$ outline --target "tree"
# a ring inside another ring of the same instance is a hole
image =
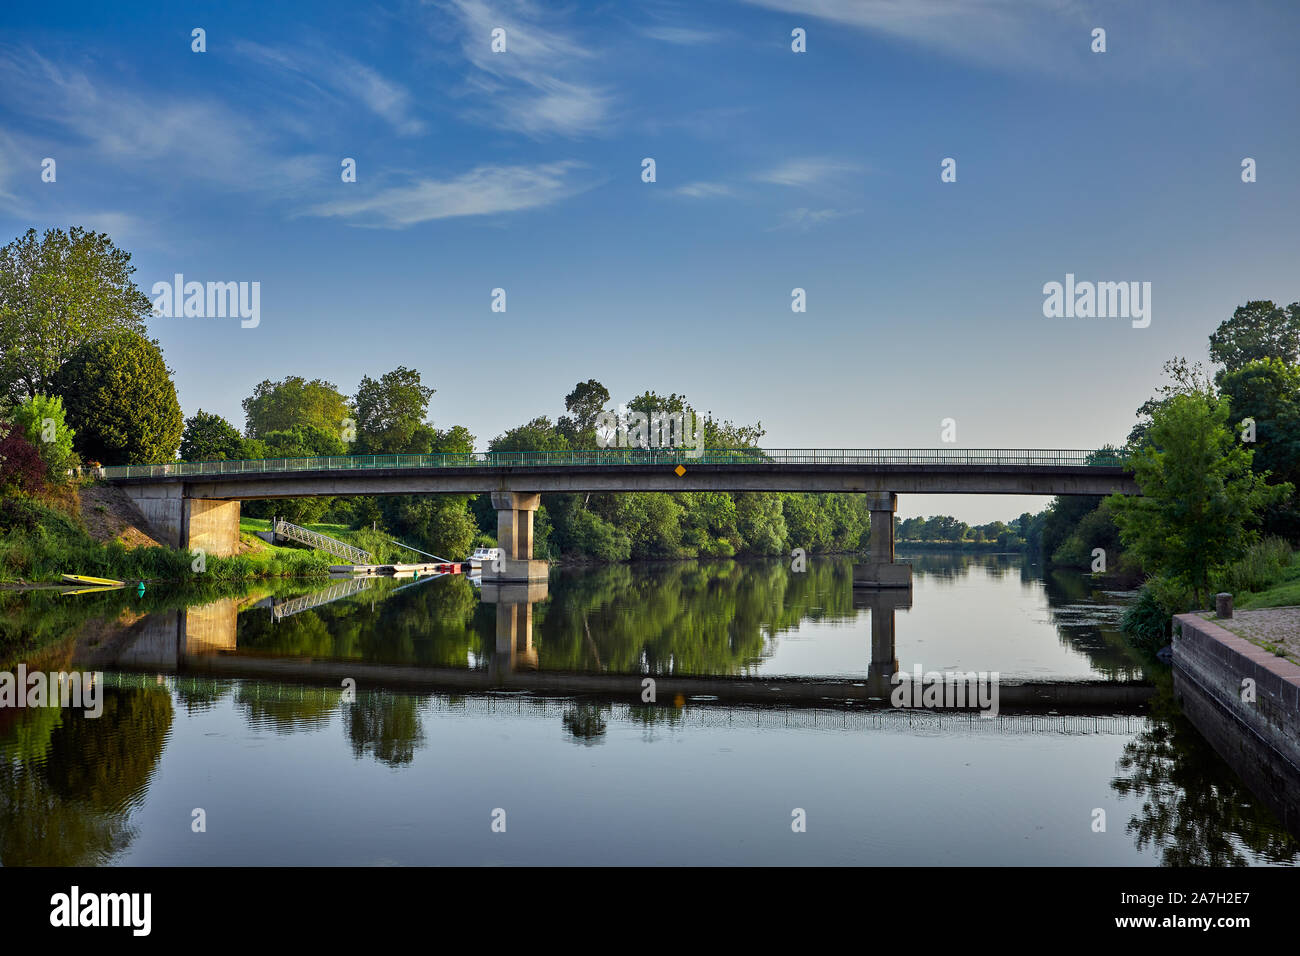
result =
[[[357,420],[357,439],[355,451],[362,454],[424,454],[429,453],[435,433],[425,420],[429,401],[436,389],[422,385],[419,372],[400,366],[376,379],[363,376],[354,400]]]
[[[1063,554],[1058,558],[1062,548],[1088,516],[1097,510],[1105,499],[1101,496],[1083,495],[1066,495],[1055,497],[1044,514],[1039,533],[1039,544],[1043,554],[1050,562],[1067,561]]]
[[[780,496],[760,493],[735,494],[738,530],[744,542],[745,550],[754,554],[775,555],[785,552],[788,535]]]
[[[792,546],[802,548],[807,552],[824,551],[830,544],[835,533],[831,517],[816,496],[792,493],[778,496],[782,498],[782,512],[787,531],[788,540]]]
[[[1290,364],[1300,362],[1300,302],[1295,302],[1284,309],[1267,300],[1253,300],[1235,310],[1232,317],[1222,323],[1210,337],[1210,356],[1212,360],[1225,366],[1224,372],[1232,372],[1253,361],[1274,358]]]
[[[300,376],[290,376],[278,382],[264,380],[255,387],[252,395],[242,402],[246,418],[245,433],[248,438],[262,438],[270,432],[291,430],[295,425],[313,425],[337,435],[341,435],[345,420],[352,420],[353,414],[347,398],[330,382],[318,379],[308,381]]]
[[[347,449],[336,430],[323,428],[314,424],[299,424],[287,429],[269,432],[259,441],[266,458],[303,458],[341,456],[347,454]]]
[[[52,393],[54,375],[79,347],[96,338],[124,330],[143,335],[152,303],[133,282],[129,254],[117,248],[106,234],[73,227],[67,232],[53,228],[38,239],[35,228],[0,249],[0,397],[14,403],[32,395]]]
[[[469,553],[478,528],[467,508],[466,496],[450,495],[405,495],[381,497],[380,506],[386,523],[408,539],[413,537],[419,546],[452,559],[457,559]]]
[[[489,442],[489,450],[495,452],[520,451],[546,451],[565,450],[569,448],[569,442],[556,428],[548,417],[540,416],[527,423],[509,430]]]
[[[1254,360],[1222,376],[1221,391],[1228,397],[1233,428],[1245,431],[1247,419],[1254,422],[1254,465],[1257,472],[1269,471],[1282,478],[1300,477],[1300,366],[1287,364],[1279,359]]]
[[[346,449],[336,430],[323,428],[314,424],[299,424],[290,428],[266,433],[262,439],[243,439],[240,455],[246,458],[314,458],[346,455]],[[271,500],[246,501],[242,510],[249,517],[265,518],[279,516],[295,524],[306,525],[320,521],[334,508],[336,499],[324,496]],[[355,514],[355,508],[350,508],[350,513]]]
[[[182,460],[191,462],[235,460],[243,457],[244,441],[235,427],[221,416],[201,410],[185,421],[179,452]]]
[[[673,393],[667,396],[661,396],[651,390],[647,390],[626,403],[629,410],[635,412],[641,412],[652,418],[656,415],[677,414],[690,410],[686,396]]]
[[[1164,374],[1172,381],[1157,388],[1157,396],[1147,400],[1137,411],[1139,421],[1132,429],[1127,441],[1127,448],[1131,450],[1139,448],[1146,443],[1152,417],[1156,411],[1166,406],[1175,395],[1213,392],[1214,387],[1207,372],[1200,362],[1189,364],[1185,358],[1177,357],[1166,362],[1163,367]]]
[[[449,429],[443,430],[434,429],[431,451],[432,453],[470,456],[474,451],[475,437],[465,426],[457,425]]]
[[[1210,576],[1243,554],[1259,534],[1252,526],[1262,508],[1292,493],[1291,485],[1270,486],[1250,469],[1253,452],[1239,442],[1229,423],[1229,401],[1207,391],[1173,396],[1168,403],[1154,412],[1149,441],[1133,458],[1133,468],[1142,496],[1113,495],[1107,500],[1124,544],[1135,552],[1146,570],[1188,588],[1198,603],[1208,599]]]
[[[1253,469],[1257,474],[1270,473],[1273,481],[1285,481],[1300,486],[1300,366],[1287,364],[1278,358],[1254,360],[1221,376],[1221,388],[1229,400],[1231,411],[1230,423],[1243,438],[1249,435],[1249,424],[1253,422]],[[1269,508],[1263,526],[1267,532],[1284,535],[1293,539],[1300,538],[1300,508],[1293,498]]]
[[[75,446],[83,458],[107,464],[135,464],[173,461],[183,432],[183,419],[175,388],[157,343],[133,332],[122,331],[83,343],[59,370],[54,381],[57,392],[63,397],[69,423],[76,433]]]
[[[571,414],[575,433],[581,434],[590,430],[594,432],[598,416],[610,399],[610,392],[595,379],[590,379],[585,382],[578,383],[565,399],[565,409]]]
[[[709,449],[728,449],[757,447],[766,431],[760,422],[750,425],[735,425],[731,420],[715,420],[710,411],[706,416],[703,426],[705,447]]]
[[[46,476],[50,481],[61,483],[67,480],[68,472],[77,466],[79,460],[74,451],[74,430],[67,425],[63,403],[59,396],[32,395],[12,413],[13,423],[21,429],[27,438],[38,450],[41,458],[47,466]]]

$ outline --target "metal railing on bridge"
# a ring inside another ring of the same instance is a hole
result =
[[[272,530],[276,536],[287,538],[345,559],[356,565],[374,564],[373,556],[368,552],[331,537],[288,522],[282,519],[276,519],[272,524]]]
[[[762,449],[758,448],[708,449],[698,454],[686,448],[612,448],[600,450],[446,453],[440,454],[336,456],[111,466],[94,469],[91,474],[106,479],[153,477],[188,477],[330,471],[475,467],[604,467],[691,464],[844,465],[929,465],[1055,467],[1126,467],[1129,455],[1118,449],[1071,450],[1047,449]]]

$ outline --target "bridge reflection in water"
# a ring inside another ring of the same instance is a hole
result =
[[[792,708],[887,708],[897,668],[896,615],[912,607],[912,588],[852,589],[854,609],[869,613],[871,637],[866,677],[768,677],[563,671],[541,669],[534,641],[534,608],[549,597],[547,582],[483,585],[481,600],[495,607],[495,642],[489,658],[478,666],[456,667],[377,663],[363,660],[284,656],[241,649],[237,643],[239,600],[230,598],[184,609],[154,613],[91,645],[79,644],[75,652],[77,666],[86,669],[296,682],[336,688],[350,678],[358,688],[481,694],[516,692],[551,697],[586,697],[638,704],[647,701],[646,677],[653,677],[653,701],[660,704],[756,705]],[[1001,712],[1139,714],[1154,690],[1149,683],[1129,680],[1002,681],[998,685],[998,707]],[[289,601],[262,601],[275,620],[363,591],[369,586],[346,581]]]

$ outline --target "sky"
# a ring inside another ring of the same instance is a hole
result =
[[[1300,300],[1295,219],[1300,208],[1299,5],[1291,2],[1018,0],[726,0],[546,3],[522,0],[103,3],[7,2],[0,11],[0,244],[34,228],[94,227],[130,253],[143,292],[182,273],[186,281],[259,283],[257,325],[229,316],[151,317],[187,416],[201,408],[244,426],[241,402],[262,379],[325,378],[350,395],[361,379],[407,365],[435,389],[429,412],[435,426],[467,425],[483,449],[491,438],[538,415],[558,416],[574,383],[596,377],[622,402],[647,389],[684,394],[697,410],[766,428],[765,446],[781,448],[1093,448],[1123,441],[1172,356],[1207,361],[1207,336],[1248,299]],[[1044,284],[1133,281],[1150,290],[1149,325],[1123,317],[1047,317]],[[949,513],[975,524],[1043,508],[1045,498],[904,495],[898,515]],[[804,289],[805,312],[792,312],[793,289]],[[956,442],[942,442],[944,419],[954,419]],[[493,312],[494,289],[505,290],[505,312]],[[942,179],[944,159],[955,160],[955,182]],[[1244,159],[1254,159],[1255,182],[1243,182]]]

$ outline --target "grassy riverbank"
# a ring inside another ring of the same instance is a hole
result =
[[[340,523],[311,523],[301,526],[310,530],[336,539],[369,552],[379,564],[415,562],[425,560],[420,554],[397,545],[387,531],[365,528],[357,530]],[[270,519],[240,517],[241,540],[249,547],[260,546],[274,550],[291,552],[300,550],[292,547],[282,547],[270,545],[257,535],[270,532]],[[341,558],[333,558],[330,563],[335,564],[346,563]],[[447,556],[451,560],[459,560],[465,555]]]
[[[130,547],[118,541],[98,541],[79,518],[64,509],[30,499],[10,499],[0,510],[0,583],[33,583],[58,581],[64,572],[132,581],[171,582],[181,584],[266,578],[326,575],[335,558],[309,550],[273,547],[251,535],[241,535],[242,553],[227,557],[205,556],[201,565],[190,551],[157,546]]]
[[[1281,570],[1269,585],[1253,591],[1247,590],[1235,596],[1235,606],[1242,609],[1258,609],[1289,606],[1300,606],[1300,551],[1291,555],[1290,563]]]

